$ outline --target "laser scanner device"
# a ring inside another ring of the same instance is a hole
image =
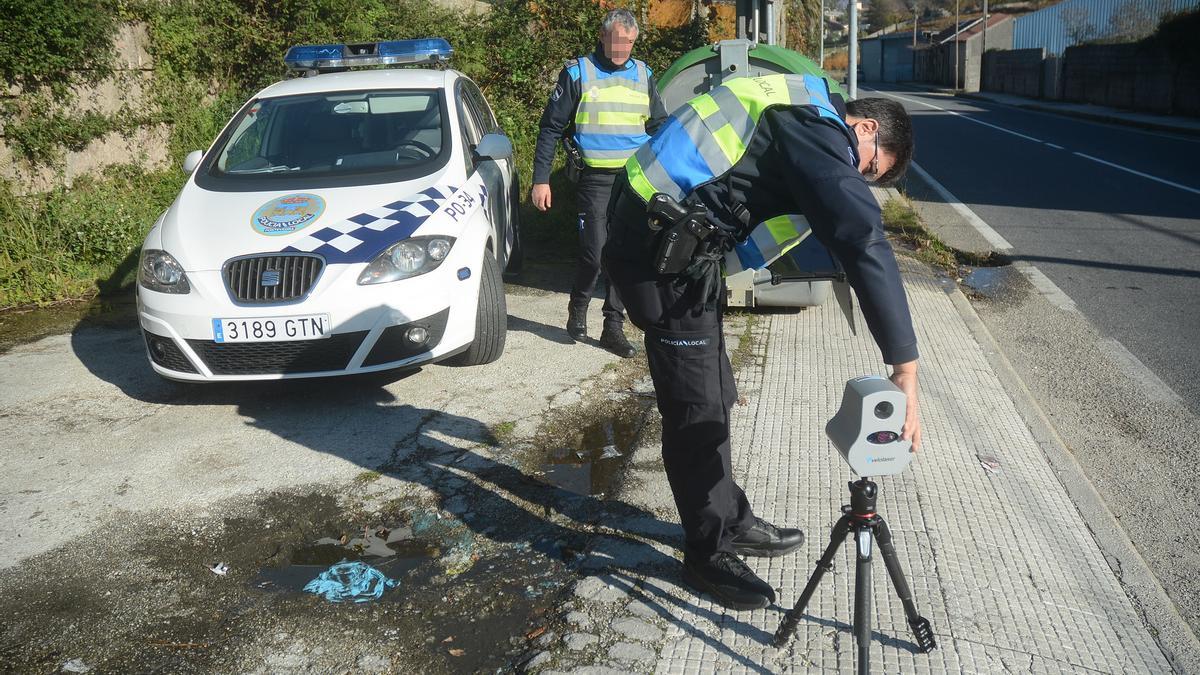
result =
[[[912,460],[911,442],[900,438],[906,414],[907,399],[904,393],[888,379],[878,376],[864,376],[849,380],[845,388],[840,408],[826,426],[826,434],[856,475],[863,476],[882,476],[898,474],[904,470]]]

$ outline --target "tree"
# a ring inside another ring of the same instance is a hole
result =
[[[1130,42],[1137,41],[1154,33],[1157,23],[1157,18],[1141,3],[1136,0],[1127,0],[1117,7],[1110,16],[1108,28],[1108,37]]]
[[[1087,6],[1077,3],[1062,10],[1061,19],[1066,29],[1067,34],[1072,44],[1083,44],[1096,36],[1097,30],[1095,26],[1091,21],[1090,12]]]
[[[872,0],[866,11],[865,21],[869,26],[871,31],[876,31],[901,21],[911,16],[911,13],[900,0]]]
[[[807,55],[816,55],[820,39],[819,29],[821,18],[820,14],[821,0],[786,0],[785,7],[786,27],[785,46],[789,49]]]

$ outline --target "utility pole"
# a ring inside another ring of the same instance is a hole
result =
[[[823,73],[824,70],[824,43],[825,39],[824,20],[824,0],[820,0],[819,27],[819,39],[818,66]]]
[[[958,92],[960,80],[960,67],[959,63],[960,59],[959,40],[959,33],[961,25],[960,10],[960,4],[961,0],[956,0],[955,21],[955,26],[954,33],[952,37],[954,41],[954,90]]]
[[[912,53],[917,54],[917,6],[916,2],[913,2],[912,7]],[[917,58],[917,56],[913,56],[913,60]]]
[[[849,0],[849,27],[847,87],[850,100],[857,99],[858,25],[858,17],[857,0]]]
[[[979,90],[983,92],[983,86],[984,66],[988,65],[988,61],[985,57],[988,52],[988,0],[983,0],[983,35],[979,37]]]

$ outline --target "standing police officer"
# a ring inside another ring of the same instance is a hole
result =
[[[551,206],[550,172],[556,144],[570,126],[573,130],[565,144],[578,150],[583,165],[578,182],[578,195],[580,247],[577,270],[569,301],[567,331],[574,340],[581,340],[587,335],[586,314],[588,305],[601,271],[602,251],[608,235],[607,208],[615,178],[629,158],[666,116],[649,68],[644,62],[629,57],[639,31],[634,16],[627,10],[619,9],[608,12],[603,21],[599,42],[594,52],[568,62],[559,75],[557,86],[544,111],[535,152],[531,196],[534,206],[543,212]],[[623,333],[624,308],[618,294],[609,283],[603,308],[604,324],[599,345],[627,359],[637,353]]]
[[[729,412],[737,396],[721,328],[720,305],[725,297],[720,267],[761,267],[792,244],[806,227],[835,255],[858,296],[868,326],[908,403],[902,436],[920,447],[920,427],[917,404],[917,344],[895,256],[883,233],[880,210],[863,177],[882,183],[892,182],[906,170],[912,151],[911,121],[902,107],[885,99],[861,99],[845,105],[818,76],[772,75],[731,79],[680,107],[630,159],[614,190],[611,237],[605,251],[607,270],[625,301],[632,321],[644,330],[647,355],[663,421],[662,442],[664,463],[685,534],[684,581],[695,590],[712,594],[723,605],[737,609],[762,608],[775,601],[775,592],[736,555],[779,556],[797,549],[804,541],[801,530],[778,528],[756,517],[731,472]],[[663,239],[696,251],[681,263],[667,255]],[[661,202],[673,205],[669,213],[656,208]]]

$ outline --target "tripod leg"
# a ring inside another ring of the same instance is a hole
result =
[[[833,527],[830,542],[821,558],[816,562],[816,568],[810,577],[800,597],[791,610],[787,612],[775,634],[773,642],[774,646],[783,647],[795,632],[800,618],[825,572],[832,568],[832,561],[836,551],[849,533],[850,515],[842,515]]]
[[[931,625],[928,620],[918,614],[910,588],[904,575],[895,549],[890,529],[882,518],[877,516],[876,535],[881,553],[892,583],[898,596],[902,603],[909,624],[914,633],[919,649],[923,652],[927,653],[937,648]]]
[[[857,672],[861,675],[869,674],[869,651],[871,636],[871,611],[872,599],[871,576],[872,544],[872,529],[868,526],[860,525],[855,529],[856,552],[855,606],[854,615],[854,633],[857,646]]]

